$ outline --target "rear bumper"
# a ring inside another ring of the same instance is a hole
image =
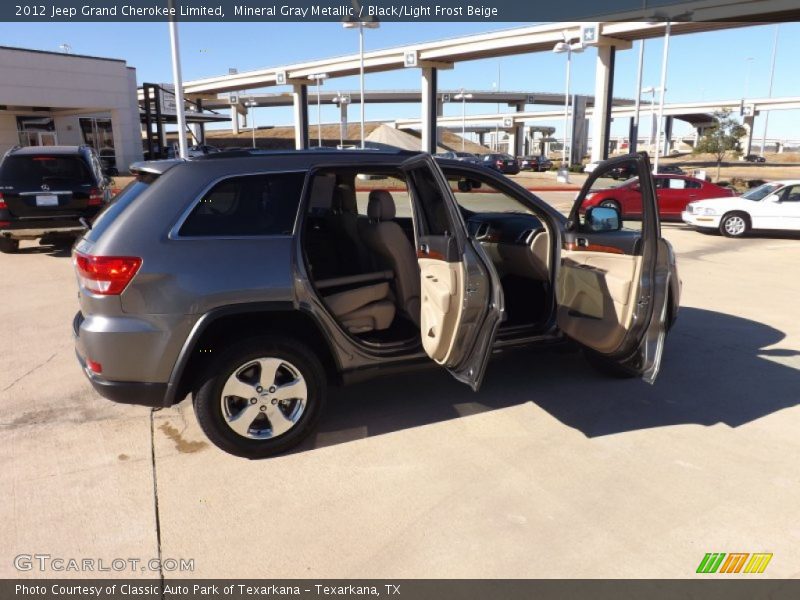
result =
[[[97,393],[109,400],[120,403],[141,405],[151,407],[162,407],[167,406],[167,383],[136,382],[128,381],[116,381],[107,379],[89,369],[83,351],[80,341],[80,326],[84,319],[82,314],[78,312],[73,321],[73,331],[75,339],[75,347],[76,357],[83,372]]]

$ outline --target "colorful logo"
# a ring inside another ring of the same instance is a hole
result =
[[[754,574],[758,574],[763,573],[771,560],[773,555],[772,553],[706,553],[696,570],[697,573],[708,574],[718,573],[733,574],[737,573]]]

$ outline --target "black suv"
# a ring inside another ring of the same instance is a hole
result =
[[[16,147],[8,151],[0,162],[0,252],[13,252],[17,250],[21,239],[35,239],[57,236],[77,236],[85,229],[80,220],[93,218],[110,197],[109,180],[105,177],[100,161],[92,148],[88,146],[36,146],[32,147]]]
[[[233,454],[253,458],[269,456],[297,444],[312,431],[325,402],[327,386],[425,366],[440,366],[477,391],[491,354],[502,349],[558,342],[570,338],[585,348],[590,362],[607,371],[655,380],[667,327],[676,316],[680,289],[672,249],[660,233],[653,181],[646,154],[610,160],[590,175],[568,218],[511,180],[483,167],[412,152],[318,150],[301,152],[225,152],[189,161],[157,161],[130,166],[138,176],[94,222],[72,251],[82,307],[73,322],[78,360],[95,389],[110,400],[160,407],[173,405],[191,393],[200,426],[216,445]],[[641,176],[642,225],[625,230],[615,208],[582,206],[588,189],[605,170],[630,162]]]

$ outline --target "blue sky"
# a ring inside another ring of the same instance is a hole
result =
[[[336,23],[181,23],[180,28],[183,71],[185,80],[225,74],[230,66],[245,70],[357,52],[357,33]],[[667,102],[740,98],[748,87],[750,97],[767,96],[774,24],[675,37],[671,38]],[[74,53],[122,58],[137,69],[138,81],[169,82],[171,77],[167,23],[121,23],[99,24],[73,23],[23,24],[4,27],[2,44],[56,51],[61,43],[69,43]],[[500,65],[502,89],[560,92],[564,89],[565,56],[548,53],[461,63],[452,70],[440,72],[440,88],[492,89]],[[367,50],[525,25],[521,23],[383,23],[380,29],[365,32]],[[773,96],[800,96],[800,68],[796,65],[800,52],[800,23],[781,24]],[[616,97],[635,97],[637,46],[630,50],[618,52],[614,90]],[[572,88],[576,93],[593,93],[596,51],[589,50],[573,57]],[[419,70],[407,70],[370,75],[366,79],[368,89],[415,89],[419,87]],[[774,111],[769,122],[769,137],[800,139],[800,111]],[[646,42],[643,87],[659,85],[662,50],[662,39]],[[367,105],[367,119],[385,119],[420,116],[418,105]],[[290,109],[259,109],[258,124],[289,124],[292,118]],[[357,77],[329,80],[324,86],[330,90],[358,89]],[[613,125],[612,134],[625,134],[629,123],[620,120]],[[339,117],[332,109],[323,111],[323,122],[333,121]],[[486,104],[466,108],[470,113],[489,112]],[[460,114],[460,105],[445,106],[445,114]],[[756,119],[756,135],[760,138],[764,117]],[[358,108],[351,108],[351,121],[358,119]],[[689,125],[676,125],[676,131],[687,131]],[[311,121],[315,123],[316,111],[311,111]],[[551,123],[560,131],[561,121]]]

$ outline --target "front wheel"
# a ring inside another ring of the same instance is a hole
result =
[[[194,397],[194,408],[200,425],[210,440],[221,449],[234,455],[252,459],[265,458],[283,452],[300,443],[313,431],[324,406],[327,392],[325,371],[314,351],[303,344],[290,339],[270,336],[251,339],[231,348],[210,366],[207,377]]]
[[[724,236],[734,238],[743,236],[748,232],[750,227],[749,219],[744,213],[730,213],[725,215],[724,215],[720,222],[720,231]]]

